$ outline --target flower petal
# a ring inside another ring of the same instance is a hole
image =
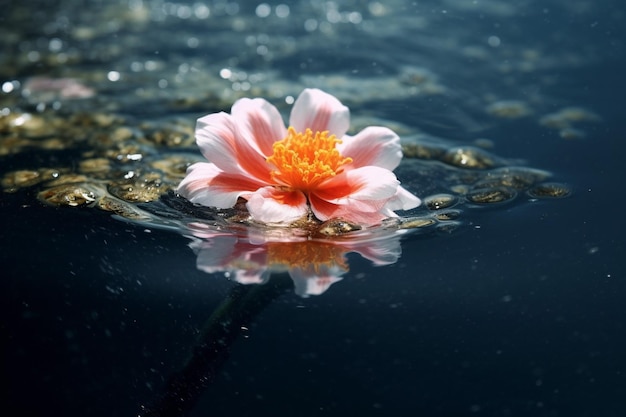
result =
[[[399,185],[395,195],[389,200],[385,206],[387,209],[395,211],[396,210],[408,210],[417,207],[421,204],[421,200],[417,197],[401,186]]]
[[[282,118],[276,107],[265,100],[260,98],[253,99],[243,98],[236,101],[233,105],[231,111],[232,116],[237,122],[240,133],[249,143],[253,144],[258,151],[265,156],[270,156],[273,152],[272,146],[274,142],[284,139],[288,135]]]
[[[400,138],[390,129],[383,127],[372,126],[366,128],[353,137],[344,136],[341,143],[337,147],[343,156],[352,158],[353,162],[348,166],[356,168],[371,165],[387,169],[393,171],[399,164],[402,158],[402,152],[400,142]]]
[[[261,188],[252,194],[248,200],[247,207],[253,219],[260,222],[269,223],[290,223],[303,217],[308,212],[307,199],[300,191],[285,191],[270,186]]]
[[[322,184],[321,188],[309,194],[309,200],[313,213],[321,220],[326,220],[330,218],[342,218],[351,222],[369,225],[377,224],[384,219],[394,214],[386,208],[387,201],[395,196],[399,182],[391,171],[376,166],[367,166],[343,172]]]
[[[354,204],[355,201],[373,201],[386,200],[392,198],[396,193],[399,182],[394,174],[390,171],[386,169],[374,166],[367,166],[345,171],[324,182],[315,193],[318,197],[335,204],[348,205]]]
[[[349,109],[340,102],[337,98],[318,89],[304,89],[295,102],[290,115],[290,126],[294,127],[298,132],[303,132],[308,128],[315,132],[327,131],[339,138],[343,137],[349,128]]]
[[[365,210],[358,210],[353,206],[334,204],[319,198],[311,194],[309,198],[311,209],[317,218],[323,221],[336,218],[345,220],[352,223],[370,226],[379,224],[385,219],[392,216],[393,212],[389,213],[384,210],[384,207],[380,207],[381,212],[375,210],[377,207],[369,205],[365,205]],[[382,202],[376,202],[378,206],[384,206],[384,201]]]
[[[187,175],[177,187],[177,192],[191,202],[211,207],[222,208],[228,208],[233,207],[239,197],[246,197],[260,187],[261,183],[245,176],[227,174],[212,163],[197,163],[190,166],[187,170]]]
[[[223,112],[205,115],[197,120],[195,132],[196,142],[199,147],[202,154],[208,161],[213,163],[219,168],[224,171],[231,172],[240,171],[237,155],[237,126],[232,116]]]
[[[196,126],[196,141],[205,157],[223,171],[244,176],[251,176],[266,184],[270,180],[270,168],[266,161],[266,155],[259,150],[257,143],[242,134],[239,124],[233,116],[226,113],[211,114],[198,119]]]

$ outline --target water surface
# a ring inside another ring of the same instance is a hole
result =
[[[466,175],[486,175],[488,170],[469,171],[434,160],[407,158],[397,172],[404,185],[422,198],[444,192],[457,196],[460,216],[451,234],[435,228],[401,236],[398,262],[378,267],[354,251],[346,255],[349,271],[320,296],[299,297],[285,274],[276,274],[265,286],[240,286],[221,272],[207,273],[197,268],[197,255],[183,234],[93,208],[47,205],[37,198],[47,183],[5,188],[0,197],[5,352],[3,408],[19,415],[150,415],[183,415],[165,408],[169,380],[187,369],[194,353],[207,361],[193,367],[201,377],[184,389],[190,400],[188,415],[270,415],[329,416],[347,415],[620,416],[626,412],[626,337],[622,178],[625,128],[622,118],[624,81],[624,10],[620,2],[560,1],[329,2],[311,1],[289,3],[229,2],[62,1],[55,4],[10,1],[2,16],[0,173],[50,168],[65,176],[76,174],[108,186],[130,172],[151,173],[150,163],[174,156],[198,158],[191,134],[197,116],[228,109],[238,97],[266,97],[287,114],[292,100],[304,87],[319,87],[335,95],[351,108],[354,129],[373,124],[390,126],[409,144],[433,144],[444,150],[466,145],[495,155],[503,165],[544,170],[572,192],[567,198],[536,198],[523,189],[508,204],[470,204],[459,187]],[[245,317],[215,357],[202,351],[215,333],[210,320],[227,299],[226,317]],[[104,158],[111,170],[87,171],[81,160]],[[122,121],[97,125],[93,115],[114,116]],[[158,200],[136,206],[158,214]],[[5,121],[28,114],[26,125]],[[430,216],[427,207],[405,215]],[[154,132],[178,132],[161,141]],[[176,181],[163,177],[163,188]]]

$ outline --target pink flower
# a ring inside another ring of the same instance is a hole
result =
[[[349,110],[334,97],[317,89],[305,89],[295,102],[291,112],[289,128],[285,127],[281,116],[275,107],[263,99],[241,99],[234,103],[230,114],[222,112],[199,118],[196,129],[196,139],[201,151],[210,163],[197,163],[189,167],[186,178],[178,185],[178,193],[194,203],[223,209],[233,207],[239,198],[245,199],[247,208],[252,218],[260,223],[289,224],[312,212],[321,222],[335,217],[361,225],[374,225],[389,217],[396,217],[394,210],[406,210],[419,206],[420,200],[402,187],[392,171],[399,165],[402,155],[399,137],[387,127],[369,127],[354,136],[346,135],[349,125]]]

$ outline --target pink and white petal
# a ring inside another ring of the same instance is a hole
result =
[[[264,184],[272,184],[276,181],[272,178],[271,173],[273,166],[267,163],[266,157],[262,155],[252,146],[248,143],[239,143],[237,154],[238,162],[242,170],[249,174],[250,176]]]
[[[421,204],[421,200],[418,197],[411,193],[402,186],[398,186],[396,193],[387,203],[385,206],[388,209],[393,211],[398,210],[409,210],[413,208],[417,207]]]
[[[385,207],[387,202],[395,196],[399,182],[391,171],[373,166],[368,166],[346,171],[327,181],[317,190],[308,194],[312,212],[321,220],[326,220],[332,218],[341,218],[358,224],[371,225],[379,224],[384,218],[396,216],[393,212]]]
[[[327,131],[339,138],[343,137],[348,130],[350,118],[349,113],[349,109],[333,96],[318,89],[305,89],[296,100],[292,109],[290,117],[290,124],[297,132],[304,132],[307,128],[315,132]]]
[[[287,191],[278,189],[272,186],[260,188],[251,195],[246,205],[250,214],[254,220],[265,223],[276,224],[287,224],[299,219],[305,215],[308,211],[307,198],[299,191]]]
[[[215,164],[209,163],[196,163],[188,168],[186,176],[177,187],[177,193],[184,197],[191,202],[210,207],[223,208],[229,208],[234,206],[240,196],[246,196],[251,193],[259,187],[260,183],[244,176],[232,175],[226,173],[218,168]]]
[[[274,142],[284,139],[287,135],[287,131],[285,127],[284,122],[277,108],[264,99],[258,98],[255,99],[243,98],[236,101],[232,107],[231,112],[232,116],[237,122],[240,134],[262,154],[269,157],[273,152],[272,146]]]
[[[271,182],[270,168],[266,161],[266,155],[259,150],[257,144],[243,136],[238,125],[233,116],[222,112],[205,116],[198,120],[196,130],[196,140],[204,156],[224,171],[233,174],[239,173],[245,176],[251,176],[263,183]]]
[[[308,198],[311,210],[317,219],[324,221],[334,218],[339,218],[335,214],[340,207],[336,204],[330,203],[323,199],[318,197],[314,194],[310,194]]]
[[[324,221],[334,218],[339,218],[340,216],[336,215],[339,210],[341,206],[329,202],[323,199],[318,197],[314,194],[310,194],[308,198],[311,210],[317,219]]]
[[[387,128],[372,126],[364,129],[353,137],[344,136],[341,143],[337,147],[343,156],[352,158],[353,162],[345,167],[352,167],[356,168],[370,165],[387,169],[392,171],[399,165],[403,155],[402,154],[400,139],[393,131]]]
[[[366,166],[343,172],[322,183],[314,193],[319,197],[335,204],[344,205],[349,205],[356,201],[374,201],[387,200],[393,197],[396,193],[399,182],[394,173],[386,169],[374,166]]]
[[[334,204],[319,198],[314,195],[310,195],[309,199],[312,211],[318,219],[324,221],[330,219],[342,219],[358,225],[371,226],[379,224],[385,219],[389,217],[385,212],[384,207],[381,207],[381,211],[377,211],[370,205],[357,203],[353,205],[340,205]],[[356,206],[361,206],[358,208],[365,208],[366,211],[358,210]],[[377,202],[379,206],[383,206],[385,202]]]
[[[364,212],[352,210],[349,209],[344,206],[340,206],[340,210],[337,211],[336,216],[338,218],[340,218],[353,224],[356,224],[368,227],[379,225],[386,219],[390,217],[382,213],[378,212]]]
[[[236,124],[232,116],[223,112],[205,115],[197,120],[195,132],[196,142],[200,149],[203,155],[208,161],[213,163],[222,170],[228,172],[236,172],[241,171],[238,162],[237,148],[238,134]]]

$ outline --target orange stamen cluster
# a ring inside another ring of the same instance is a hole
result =
[[[267,158],[267,162],[275,166],[275,170],[271,171],[272,178],[279,184],[298,190],[312,190],[323,181],[338,174],[342,165],[352,162],[351,158],[343,157],[335,145],[342,142],[333,135],[329,135],[327,131],[319,132],[314,132],[307,128],[305,132],[297,132],[293,127],[289,127],[287,137],[273,144],[273,154]]]

